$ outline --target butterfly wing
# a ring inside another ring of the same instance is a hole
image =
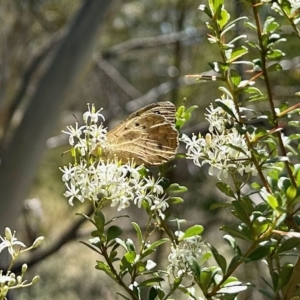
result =
[[[164,116],[166,120],[172,124],[176,123],[175,122],[175,116],[176,110],[175,106],[172,102],[166,101],[162,102],[159,102],[148,105],[140,109],[133,113],[125,120],[122,122],[125,122],[136,117],[143,115],[152,113]]]
[[[112,159],[116,157],[124,163],[133,159],[137,164],[154,165],[160,165],[174,158],[178,145],[178,133],[173,124],[168,121],[172,119],[173,123],[175,119],[175,109],[174,105],[167,101],[168,105],[163,105],[164,109],[163,111],[167,113],[167,119],[158,106],[154,104],[149,106],[134,113],[127,119],[108,132],[107,137],[107,147],[104,151],[103,159]],[[169,108],[174,108],[174,112],[172,115],[168,109]],[[165,104],[166,102],[161,102]]]

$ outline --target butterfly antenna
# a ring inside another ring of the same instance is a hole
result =
[[[74,113],[72,114],[76,121],[79,123],[79,122],[75,114]]]

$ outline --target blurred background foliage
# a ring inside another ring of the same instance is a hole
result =
[[[152,102],[169,100],[179,106],[185,101],[187,106],[195,105],[199,107],[189,124],[183,129],[186,133],[206,131],[204,116],[205,108],[220,95],[215,82],[196,83],[194,79],[185,78],[185,74],[199,74],[210,70],[207,62],[218,60],[218,55],[207,41],[204,15],[197,10],[198,6],[207,1],[177,0],[116,0],[108,13],[98,38],[98,43],[90,62],[82,72],[79,81],[65,99],[64,110],[60,112],[59,121],[47,143],[47,148],[36,175],[17,226],[18,238],[22,233],[29,244],[38,234],[46,237],[45,248],[57,243],[59,247],[45,259],[31,267],[31,273],[41,275],[40,283],[16,294],[15,299],[116,299],[117,287],[103,274],[94,270],[96,255],[77,241],[89,239],[84,223],[66,243],[59,243],[62,234],[79,219],[75,212],[84,211],[83,205],[70,207],[63,196],[64,188],[58,167],[68,163],[68,154],[62,155],[68,148],[67,139],[60,132],[66,126],[82,120],[82,114],[87,108],[87,103],[95,103],[96,108],[103,107],[107,126],[110,127],[127,116],[132,111]],[[3,148],[18,125],[43,72],[47,69],[48,63],[82,3],[78,0],[0,0],[0,135]],[[224,247],[223,254],[228,250],[219,238],[223,234],[217,229],[220,225],[233,220],[229,211],[210,211],[209,206],[216,201],[225,201],[216,190],[213,177],[207,178],[206,167],[200,169],[185,161],[177,159],[176,167],[170,174],[171,181],[187,186],[189,190],[184,196],[185,203],[173,208],[172,213],[180,218],[187,218],[187,227],[200,222],[205,228],[205,239],[217,246]],[[293,45],[297,39],[294,35],[282,47],[288,58],[281,63],[285,71],[279,75],[274,72],[272,76],[274,92],[279,101],[297,101],[293,96],[299,85],[299,49]],[[131,215],[130,219],[119,224],[128,236],[133,236],[131,221],[137,221],[142,228],[140,211],[131,206],[125,213]],[[247,14],[249,7],[241,5],[241,1],[227,1],[232,7],[232,18]],[[241,279],[262,274],[261,266],[252,267],[247,270],[240,270]],[[155,258],[163,266],[166,262],[163,258],[167,250],[162,248]],[[115,216],[116,211],[108,206],[104,211],[107,216]],[[241,24],[231,36],[239,35],[245,30]],[[255,39],[254,33],[247,31],[249,40]],[[264,109],[264,103],[256,104],[256,109]],[[273,12],[265,10],[265,16]]]

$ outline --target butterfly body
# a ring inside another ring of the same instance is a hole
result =
[[[116,158],[123,163],[133,160],[138,165],[143,164],[147,166],[164,164],[175,156],[178,145],[178,131],[174,128],[176,110],[174,104],[168,101],[151,104],[135,112],[107,133],[106,145],[102,148],[101,159],[106,160],[113,160]],[[91,154],[96,154],[97,147]]]

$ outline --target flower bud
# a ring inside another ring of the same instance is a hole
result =
[[[6,227],[5,230],[5,236],[8,241],[11,241],[12,239],[12,233],[10,228],[8,227]]]
[[[36,275],[38,276],[34,276],[33,280],[32,278],[32,283],[34,284],[40,281],[40,276]]]
[[[26,273],[28,267],[27,264],[23,264],[22,267],[22,274]]]
[[[0,292],[0,296],[4,296],[5,297],[7,294],[9,290],[9,287],[6,285],[5,285],[1,288]],[[1,298],[2,300],[3,298],[3,297]]]
[[[16,283],[16,282],[15,278],[11,278],[8,283],[9,288],[10,287],[15,285]]]
[[[32,248],[36,248],[43,242],[44,238],[45,237],[41,236],[39,237],[33,242],[32,247]]]

